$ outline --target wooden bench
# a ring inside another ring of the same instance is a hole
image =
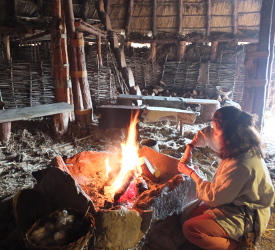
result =
[[[28,120],[34,118],[51,115],[63,113],[70,112],[74,110],[74,106],[64,102],[60,102],[60,103],[47,104],[21,108],[13,109],[0,110],[0,124],[3,125],[3,124],[13,122],[11,121]],[[0,141],[2,141],[4,137],[9,138],[9,135],[10,131],[3,132],[1,126],[0,137]]]
[[[196,119],[196,116],[194,112],[186,110],[177,109],[161,107],[141,106],[117,105],[103,105],[98,108],[100,118],[99,119],[99,126],[104,129],[113,128],[120,128],[129,126],[131,118],[132,112],[139,112],[139,119],[143,119],[143,122],[156,122],[164,120],[169,120],[177,122],[178,121],[182,123],[189,124],[193,124]],[[180,134],[182,134],[181,126],[180,128]]]
[[[198,104],[202,106],[201,115],[200,115],[203,121],[210,121],[214,112],[220,107],[220,102],[216,100],[204,99],[196,99],[177,97],[154,96],[129,95],[121,94],[117,97],[117,102],[120,106],[121,104],[126,105],[130,105],[134,101],[141,101],[143,105],[146,105],[158,107],[163,107],[179,109],[184,110],[190,105],[194,105]]]

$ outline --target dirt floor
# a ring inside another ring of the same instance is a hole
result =
[[[87,151],[105,151],[110,153],[119,151],[127,135],[126,129],[113,129],[101,130],[98,126],[96,119],[93,124],[85,128],[81,128],[72,123],[65,135],[58,137],[50,133],[52,124],[51,118],[28,121],[12,122],[12,135],[8,144],[0,145],[0,201],[15,194],[20,190],[33,187],[35,183],[32,172],[45,168],[51,164],[52,159],[59,155],[65,158],[71,157],[80,152]],[[181,157],[186,144],[190,142],[196,132],[208,124],[197,122],[193,125],[184,125],[183,135],[181,136],[175,123],[167,121],[149,124],[145,123],[139,123],[139,137],[140,141],[150,138],[156,140],[161,153],[177,158]],[[208,178],[212,177],[218,164],[219,160],[210,148],[196,148],[193,154],[193,161],[204,173]],[[269,117],[266,121],[263,136],[266,144],[267,153],[266,162],[270,171],[273,182],[275,186],[275,129],[274,125],[275,118]],[[272,208],[273,213],[267,230],[258,246],[257,250],[270,250],[275,249],[275,209]],[[0,235],[4,228],[0,225]],[[193,249],[191,246],[185,249]]]

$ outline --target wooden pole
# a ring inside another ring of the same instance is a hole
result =
[[[184,41],[179,41],[177,44],[177,60],[180,61],[181,61],[181,60],[184,56],[186,49],[186,42]]]
[[[212,42],[211,43],[211,51],[210,58],[210,62],[215,62],[213,63],[217,62],[217,54],[219,42],[218,41],[214,41]]]
[[[211,22],[211,6],[212,8],[211,0],[206,0],[207,2],[207,13],[206,28],[206,36],[210,36]]]
[[[69,67],[70,71],[77,71],[77,67],[76,54],[75,48],[70,41],[75,38],[74,13],[73,15],[72,4],[72,0],[65,0],[67,1],[63,1],[65,18],[67,32],[70,39],[68,46]],[[82,110],[83,108],[83,104],[80,86],[79,79],[75,77],[71,77],[73,94],[74,105],[74,109],[77,110]]]
[[[129,36],[130,32],[130,27],[132,20],[133,11],[134,7],[134,0],[128,0],[128,7],[126,20],[125,31],[126,39]]]
[[[8,61],[9,62],[11,62],[10,46],[10,40],[8,35],[4,35],[4,42],[5,46],[6,58]]]
[[[271,38],[270,55],[275,55],[274,54],[275,38],[275,4],[273,8],[272,23],[271,34]],[[272,75],[272,70],[274,66],[274,57],[272,56],[270,58],[268,72],[268,81],[266,97],[267,98],[270,91],[269,92],[270,88]],[[275,100],[274,99],[273,103],[275,102]],[[275,98],[271,98],[273,99]]]
[[[87,23],[82,20],[77,20],[75,23],[76,32],[77,31],[86,32],[96,35],[96,36],[101,35],[101,37],[107,38],[106,37],[106,32],[103,32],[99,29]]]
[[[178,19],[177,17],[178,23],[178,34],[181,35],[182,35],[182,26],[183,8],[183,2],[182,0],[178,0]],[[186,48],[186,42],[184,41],[178,41],[177,44],[177,60],[180,61],[184,56],[184,55]]]
[[[182,25],[183,9],[183,3],[182,1],[184,0],[178,0],[178,32],[181,36],[182,32]]]
[[[236,35],[237,35],[238,31],[238,0],[234,0],[233,3],[233,34]]]
[[[245,81],[243,93],[242,97],[242,101],[241,105],[242,109],[243,110],[247,112],[252,113],[252,109],[254,96],[254,89],[251,83],[251,80],[255,79],[256,75],[256,67],[254,61],[255,61],[253,57],[249,57],[246,55],[253,53],[257,50],[257,48],[256,44],[248,44],[246,48],[245,70]]]
[[[267,58],[257,58],[257,68],[256,75],[257,79],[261,79],[266,80],[264,85],[255,87],[253,104],[252,111],[253,113],[257,114],[259,118],[258,123],[258,127],[261,132],[263,128],[265,110],[266,100],[266,95],[268,79],[268,67],[270,58],[270,54]],[[262,3],[259,38],[258,51],[270,51],[271,27],[273,17],[272,17],[274,5],[274,1],[267,0],[263,0]]]
[[[72,104],[71,99],[69,84],[69,76],[68,63],[66,43],[66,31],[65,26],[64,19],[62,19],[62,13],[61,0],[52,0],[52,14],[51,37],[51,43],[53,54],[52,53],[53,74],[55,89],[55,96],[57,102],[66,102]],[[54,123],[54,131],[56,134],[63,135],[67,131],[69,123],[70,117],[70,113],[62,113],[60,114],[54,115],[53,119]]]
[[[156,27],[157,11],[157,0],[151,0],[153,1],[152,16],[152,34],[154,38],[156,35]]]
[[[11,132],[11,122],[5,122],[0,124],[0,141],[5,144],[10,140]],[[10,45],[10,41],[9,36],[6,36],[5,34],[4,38],[5,50],[6,58],[9,64],[11,62]],[[0,109],[3,109],[4,111],[4,103],[2,99],[1,89],[0,91]],[[3,107],[2,105],[3,103]]]
[[[76,39],[77,43],[76,48],[76,52],[78,64],[78,71],[73,73],[75,74],[76,73],[78,75],[82,94],[84,111],[78,112],[77,111],[76,115],[80,115],[82,117],[79,119],[83,120],[83,125],[87,125],[91,123],[93,113],[91,96],[90,91],[87,73],[85,55],[84,45],[84,40],[83,33],[77,32],[76,35]]]
[[[74,21],[74,16],[73,9],[72,0],[64,1],[64,10],[67,30],[70,37],[68,51],[70,66],[70,73],[72,81],[73,92],[75,111],[76,122],[81,126],[85,126],[91,123],[92,117],[92,103],[88,81],[87,74],[85,57],[84,44],[83,33],[77,33],[75,28]]]
[[[156,61],[156,55],[157,57],[156,53],[157,55],[156,43],[151,43],[151,57],[152,63],[155,63]]]
[[[101,68],[103,65],[102,59],[101,44],[101,35],[98,35],[97,38],[97,48],[98,60],[98,64]]]
[[[156,15],[157,9],[157,1],[155,0],[153,0],[152,15],[152,34],[154,38],[156,35],[156,23],[157,13]],[[156,43],[150,43],[151,47],[151,57],[152,63],[155,63],[156,61]]]

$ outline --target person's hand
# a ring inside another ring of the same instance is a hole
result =
[[[178,165],[178,171],[188,176],[190,176],[193,171],[194,173],[194,170],[193,169],[189,167],[185,164],[181,162],[179,162]]]

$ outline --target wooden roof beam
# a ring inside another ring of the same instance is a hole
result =
[[[50,30],[46,30],[44,31],[39,33],[32,36],[22,38],[21,41],[30,41],[37,40],[39,38],[43,38],[41,37],[47,36],[51,33]],[[49,40],[48,36],[46,40]]]
[[[78,31],[82,31],[82,32],[84,31],[97,36],[102,36],[100,37],[106,38],[106,32],[99,29],[95,27],[94,26],[87,23],[82,20],[77,20],[75,23],[75,27]]]
[[[250,38],[235,38],[237,37],[231,38],[215,38],[205,37],[200,39],[196,38],[192,39],[193,38],[184,38],[174,39],[170,38],[164,39],[129,39],[126,41],[137,43],[149,43],[168,44],[174,44],[180,41],[193,42],[199,43],[208,42],[218,41],[219,42],[228,42],[233,40],[235,41],[242,42],[257,43],[258,41],[258,39],[254,38],[248,39]]]

